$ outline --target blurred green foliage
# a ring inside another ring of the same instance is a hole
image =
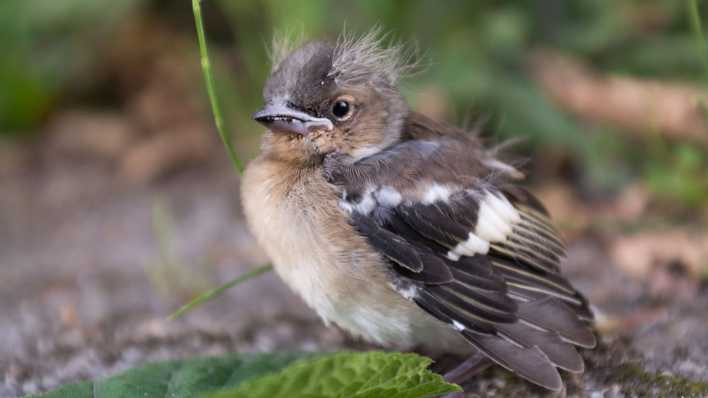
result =
[[[425,70],[406,83],[404,90],[414,107],[421,99],[417,94],[432,86],[445,95],[451,109],[450,121],[463,121],[466,115],[492,115],[492,122],[487,125],[497,139],[521,136],[527,138],[525,152],[529,150],[568,154],[582,171],[580,184],[601,190],[616,188],[634,178],[642,178],[661,196],[693,206],[708,202],[708,158],[705,149],[684,144],[627,138],[612,126],[586,124],[560,109],[544,95],[528,72],[529,52],[536,48],[551,48],[578,58],[600,71],[649,78],[701,82],[708,81],[704,63],[706,47],[693,31],[689,10],[690,0],[629,0],[447,1],[387,1],[364,0],[355,2],[251,0],[208,0],[203,3],[207,34],[211,41],[219,91],[238,143],[257,131],[249,116],[261,104],[260,91],[269,70],[266,48],[274,31],[304,31],[306,37],[335,37],[345,25],[349,31],[363,32],[378,24],[401,40],[415,42],[422,51]],[[90,85],[91,54],[100,35],[110,35],[112,27],[143,9],[151,9],[151,17],[171,21],[177,33],[194,40],[194,27],[189,18],[175,18],[170,14],[190,15],[190,2],[150,0],[9,0],[0,2],[0,35],[9,38],[0,65],[0,133],[38,130],[46,114],[63,101],[66,91],[77,85]],[[706,26],[708,6],[698,3],[702,10],[692,21]],[[199,62],[196,56],[183,62]]]
[[[54,105],[62,100],[61,95],[63,91],[71,89],[70,85],[79,86],[85,84],[80,79],[85,78],[84,72],[88,71],[96,60],[92,58],[92,50],[102,35],[110,34],[110,30],[130,9],[138,4],[141,0],[99,0],[87,2],[80,0],[6,0],[0,2],[0,35],[3,47],[3,55],[0,60],[0,135],[17,134],[35,129]]]

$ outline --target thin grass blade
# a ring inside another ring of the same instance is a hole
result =
[[[196,307],[221,295],[228,289],[272,270],[272,265],[265,265],[256,268],[248,272],[237,277],[221,286],[208,291],[198,296],[180,308],[169,316],[168,319],[173,320],[179,318]]]

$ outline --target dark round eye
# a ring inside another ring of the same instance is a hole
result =
[[[351,112],[351,107],[350,103],[344,100],[336,100],[332,106],[332,113],[337,119],[343,120],[347,118]]]

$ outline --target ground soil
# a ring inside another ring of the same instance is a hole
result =
[[[231,290],[228,294],[177,321],[166,321],[167,315],[202,288],[218,284],[267,261],[244,225],[238,197],[238,178],[221,161],[214,161],[145,185],[121,184],[111,169],[88,162],[74,160],[41,164],[3,176],[0,192],[0,397],[14,397],[49,390],[63,383],[110,375],[146,361],[230,352],[289,350],[334,350],[342,348],[369,348],[366,344],[352,340],[336,329],[327,328],[271,273]],[[582,375],[567,375],[568,395],[585,397],[708,396],[708,293],[705,288],[683,295],[681,289],[658,297],[646,282],[626,275],[613,263],[602,237],[584,234],[569,242],[569,254],[565,269],[570,279],[591,299],[605,328],[599,349],[584,353],[588,370]],[[505,371],[497,369],[483,374],[468,396],[548,396],[545,392],[509,376]],[[170,215],[168,261],[160,257],[159,243],[152,226],[154,204],[159,203]]]

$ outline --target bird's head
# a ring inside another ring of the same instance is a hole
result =
[[[354,38],[344,35],[333,44],[320,41],[309,42],[292,51],[279,50],[282,56],[274,55],[272,72],[265,85],[263,93],[265,104],[264,108],[253,115],[254,119],[267,127],[268,131],[264,137],[263,149],[268,156],[295,163],[317,165],[326,153],[338,151],[357,159],[371,155],[399,141],[408,108],[397,87],[399,76],[411,67],[401,46],[382,47],[382,37],[377,30],[362,37]]]

